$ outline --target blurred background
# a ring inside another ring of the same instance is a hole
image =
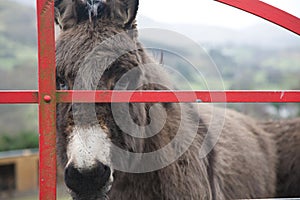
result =
[[[138,26],[141,30],[140,38],[146,47],[153,47],[157,50],[149,50],[158,60],[162,60],[163,65],[171,66],[187,80],[189,85],[177,81],[179,89],[202,89],[261,90],[293,90],[300,89],[300,37],[273,24],[252,15],[211,0],[188,0],[184,1],[174,0],[145,0],[140,2],[140,9],[138,17]],[[35,191],[37,184],[37,158],[38,139],[37,120],[37,105],[0,105],[0,199],[38,199]],[[35,0],[0,0],[0,90],[37,90],[37,45],[36,22]],[[261,120],[288,118],[300,116],[300,104],[230,104],[226,105]],[[296,16],[300,17],[300,6],[297,0],[282,1],[278,0],[268,0],[264,1],[289,12]],[[23,174],[33,173],[30,180],[33,186],[25,188],[18,182],[17,177]],[[168,40],[162,39],[165,31],[148,33],[144,28],[152,28],[168,30],[175,37]],[[31,159],[33,168],[29,168],[24,172],[21,159],[24,155]],[[189,44],[175,39],[178,37],[186,38]],[[60,199],[67,199],[64,192],[59,192]],[[213,75],[208,72],[213,69]]]

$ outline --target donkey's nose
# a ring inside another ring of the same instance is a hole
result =
[[[94,191],[99,190],[106,185],[106,184],[109,180],[111,173],[111,169],[107,166],[99,162],[98,162],[96,166],[94,168],[88,169],[78,169],[72,164],[68,165],[65,170],[65,174],[64,178],[65,180],[66,186],[74,192],[76,193],[80,193],[88,191]]]

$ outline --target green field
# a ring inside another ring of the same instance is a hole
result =
[[[0,199],[3,200],[38,200],[39,198],[38,199],[39,193],[38,195],[38,190],[35,191],[27,192],[23,194],[24,193],[14,194],[15,197],[13,198],[11,197],[2,199],[0,195]],[[69,194],[67,193],[67,189],[65,187],[63,183],[59,183],[57,187],[57,200],[71,200],[71,198]],[[58,180],[59,182],[62,180]]]
[[[18,198],[14,198],[11,200],[38,200],[38,198],[35,194],[34,196],[22,197]],[[58,197],[57,200],[71,200],[71,198],[69,197]]]
[[[9,200],[38,200],[38,191],[34,191],[36,192],[32,192],[27,194],[22,195],[20,194],[16,195],[19,196],[14,198],[9,198]],[[64,191],[61,190],[63,189],[58,188],[57,200],[71,200],[71,197]]]

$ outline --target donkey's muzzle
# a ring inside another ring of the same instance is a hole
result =
[[[89,192],[95,192],[100,190],[104,187],[105,187],[111,175],[111,169],[107,166],[99,162],[98,162],[96,166],[94,168],[90,169],[78,170],[80,169],[75,168],[73,164],[70,164],[65,170],[65,174],[64,178],[65,180],[66,186],[74,192],[78,194],[83,194]]]

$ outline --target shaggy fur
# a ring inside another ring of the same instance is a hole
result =
[[[277,197],[300,197],[300,192],[299,188],[300,184],[300,118],[295,119],[278,121],[271,121],[263,123],[262,125],[265,130],[271,133],[275,140],[276,141],[278,158],[277,179]]]
[[[213,127],[209,129],[212,116],[222,117],[223,113],[218,109],[206,105],[159,103],[160,108],[154,112],[154,116],[159,118],[163,109],[166,114],[166,122],[161,131],[155,136],[145,139],[139,139],[122,132],[112,115],[110,104],[97,104],[95,109],[97,116],[96,121],[86,114],[93,106],[89,104],[84,105],[85,109],[75,110],[68,104],[59,104],[57,113],[58,147],[58,154],[63,167],[67,165],[66,147],[68,143],[68,136],[74,128],[73,111],[80,117],[80,125],[89,127],[96,124],[100,125],[114,144],[125,150],[138,153],[155,151],[165,146],[174,138],[180,125],[184,123],[185,139],[193,139],[190,133],[194,124],[198,125],[198,130],[191,146],[180,158],[170,165],[162,169],[152,172],[140,174],[134,174],[118,171],[114,171],[114,181],[111,189],[107,196],[100,190],[88,189],[78,192],[70,191],[74,199],[88,199],[93,200],[106,198],[120,200],[141,199],[145,200],[162,199],[195,199],[199,200],[222,199],[273,197],[275,193],[275,187],[276,177],[275,172],[276,158],[274,154],[276,150],[270,135],[258,127],[255,121],[236,112],[227,109],[225,120],[225,124],[217,144],[207,157],[200,159],[199,153],[202,146],[209,145],[210,140],[204,144],[204,139],[209,130],[212,138],[217,137],[218,133]],[[126,87],[130,89],[159,90],[175,88],[168,82],[168,76],[161,67],[155,65],[143,49],[137,38],[134,20],[138,4],[138,0],[107,0],[98,17],[89,22],[86,9],[80,0],[61,0],[56,2],[57,21],[63,29],[57,41],[57,50],[56,54],[58,89],[73,89],[75,77],[84,77],[79,81],[81,89],[114,89],[116,83],[122,75],[132,69],[137,69],[136,74]],[[130,114],[135,123],[141,126],[149,124],[150,116],[149,111],[153,104],[132,104],[130,106]],[[120,37],[114,38],[117,46],[110,46],[103,41],[122,32]],[[121,52],[122,56],[112,63],[108,63],[108,58]],[[161,155],[161,159],[167,159],[178,150],[176,146],[167,155]],[[125,52],[120,51],[127,46],[135,46],[136,50]],[[123,160],[116,155],[111,155],[113,160],[121,165]],[[133,167],[138,166],[140,160],[132,160]],[[148,68],[144,64],[150,63],[154,67]],[[158,80],[160,84],[149,84]],[[152,129],[145,129],[145,135]],[[185,113],[185,118],[181,118],[181,113]],[[102,78],[96,77],[103,72]],[[127,31],[133,28],[133,32]]]

